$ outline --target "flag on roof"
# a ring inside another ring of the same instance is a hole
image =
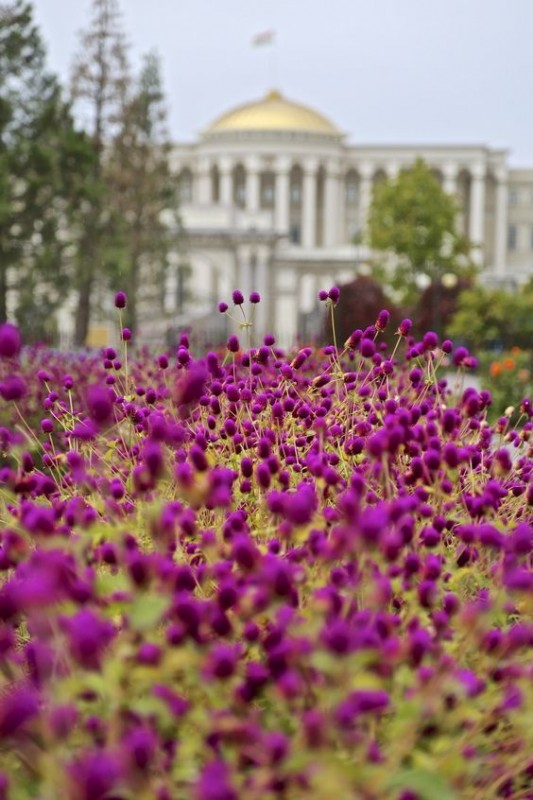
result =
[[[267,30],[257,34],[252,38],[252,46],[260,46],[273,44],[275,36],[275,31],[271,30]]]

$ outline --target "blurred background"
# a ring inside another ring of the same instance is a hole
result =
[[[65,348],[96,347],[112,343],[115,333],[113,290],[128,292],[127,320],[138,340],[152,346],[171,346],[186,327],[199,348],[224,341],[227,319],[215,309],[236,288],[262,294],[253,319],[256,338],[273,329],[283,345],[327,341],[331,334],[315,295],[335,282],[343,288],[337,314],[338,338],[373,322],[381,306],[391,308],[394,320],[411,315],[418,330],[430,328],[476,349],[482,379],[517,394],[531,390],[533,322],[533,112],[531,102],[533,5],[527,0],[453,0],[443,5],[414,0],[376,0],[371,4],[346,0],[199,0],[191,4],[174,0],[5,0],[0,5],[0,318],[18,321],[27,340]]]

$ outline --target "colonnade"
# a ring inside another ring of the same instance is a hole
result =
[[[310,157],[294,158],[284,155],[274,157],[265,162],[258,156],[230,157],[201,157],[190,171],[192,183],[192,201],[201,206],[219,205],[230,208],[235,205],[234,191],[235,169],[240,165],[244,175],[244,188],[242,206],[246,212],[253,214],[261,210],[261,176],[267,173],[273,177],[272,217],[274,230],[281,234],[289,234],[294,206],[293,191],[295,167],[299,175],[299,198],[297,204],[300,224],[299,243],[303,248],[311,249],[319,245],[328,248],[346,244],[346,233],[343,224],[346,212],[345,185],[348,172],[356,174],[358,179],[358,195],[357,214],[360,228],[364,229],[368,215],[376,175],[382,172],[393,178],[406,163],[389,158],[385,160]],[[443,189],[450,194],[457,194],[461,175],[466,173],[469,179],[468,208],[468,237],[477,250],[478,261],[482,261],[482,249],[485,237],[486,187],[488,174],[487,163],[481,160],[434,162],[428,159],[429,165],[441,174]],[[507,202],[507,177],[505,167],[490,169],[495,182],[495,214],[494,247],[496,269],[503,274],[505,266]],[[214,197],[213,175],[215,169],[217,177],[217,198]],[[318,236],[318,213],[322,214],[320,243]],[[320,208],[318,200],[319,175],[321,182]]]

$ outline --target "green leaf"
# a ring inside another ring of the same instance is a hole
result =
[[[161,620],[163,614],[166,610],[168,606],[168,598],[163,596],[151,595],[137,597],[130,607],[129,615],[129,619],[133,629],[139,632],[145,632],[156,626]]]
[[[394,790],[409,789],[416,792],[420,796],[421,800],[459,800],[459,796],[442,775],[432,770],[426,769],[407,769],[395,774],[387,784],[387,789]]]

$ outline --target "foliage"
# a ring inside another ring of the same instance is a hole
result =
[[[269,335],[259,349],[243,350],[236,334],[229,337],[225,351],[195,359],[183,334],[176,354],[132,353],[124,331],[120,350],[85,356],[23,347],[14,326],[0,327],[1,463],[0,474],[0,791],[17,799],[103,800],[110,797],[212,800],[364,797],[373,800],[526,797],[531,785],[533,748],[531,658],[533,644],[532,403],[526,398],[508,424],[487,425],[490,393],[471,389],[452,394],[438,375],[449,354],[460,373],[473,361],[464,347],[441,346],[432,332],[417,342],[408,337],[409,322],[402,321],[394,346],[380,346],[388,314],[380,313],[380,325],[351,337],[347,347],[284,354]],[[220,308],[247,332],[250,315],[241,293],[234,291],[234,309]],[[320,293],[334,314],[340,290]],[[122,310],[127,300],[120,292],[114,302]]]
[[[97,188],[85,208],[82,245],[77,252],[76,277],[75,285],[78,295],[75,341],[79,347],[85,344],[93,310],[95,290],[116,267],[120,218],[114,206],[103,174],[107,146],[120,130],[131,89],[130,71],[117,0],[93,0],[92,19],[88,29],[81,33],[79,52],[71,75],[71,95],[79,116],[83,119],[93,148],[93,182]]]
[[[515,346],[527,349],[533,348],[533,285],[529,284],[515,293],[506,292],[499,289],[489,289],[477,286],[461,293],[458,302],[458,308],[448,328],[449,335],[460,340],[477,349],[485,348],[490,346],[509,349]]]
[[[380,284],[372,276],[358,275],[353,281],[340,287],[341,293],[338,305],[335,309],[335,328],[339,342],[345,342],[355,328],[364,328],[375,323],[380,311],[385,308],[390,309],[392,316],[390,329],[395,331],[401,319],[400,311],[396,309]],[[331,316],[328,312],[326,320],[326,328],[328,332],[328,339],[331,340]]]
[[[381,181],[375,186],[368,221],[368,237],[371,248],[395,255],[397,261],[391,281],[395,289],[401,293],[403,302],[410,302],[417,293],[417,278],[424,274],[434,283],[440,282],[445,273],[458,274],[471,271],[468,242],[457,232],[456,219],[458,210],[454,199],[444,192],[437,180],[423,160],[419,159],[411,168],[401,171],[396,178]]]
[[[471,287],[471,279],[467,277],[461,277],[451,286],[444,285],[434,282],[421,292],[412,311],[413,319],[417,331],[421,332],[432,328],[440,334],[448,330],[450,323],[458,308],[459,300],[462,292]]]
[[[166,115],[158,57],[150,53],[146,58],[135,93],[124,109],[119,131],[113,141],[105,166],[105,177],[110,189],[111,202],[118,212],[121,223],[121,252],[117,274],[118,283],[129,286],[129,297],[127,323],[134,335],[137,327],[139,290],[142,286],[145,297],[149,286],[156,295],[153,299],[157,308],[162,306],[169,255],[178,248],[180,239],[180,222],[178,214],[178,185],[171,172],[170,161],[171,146],[166,125]]]
[[[484,388],[490,390],[493,400],[491,408],[492,417],[502,416],[510,406],[518,410],[523,396],[533,396],[533,350],[525,351],[517,346],[505,351],[495,352],[480,351],[479,356],[480,378]]]
[[[76,221],[88,191],[86,182],[92,166],[92,155],[86,136],[75,129],[69,108],[63,99],[58,82],[46,69],[44,47],[34,23],[31,4],[19,0],[0,6],[0,320],[6,320],[9,301],[24,332],[29,339],[53,339],[53,315],[65,298],[70,274],[72,249],[76,247],[77,230]]]

